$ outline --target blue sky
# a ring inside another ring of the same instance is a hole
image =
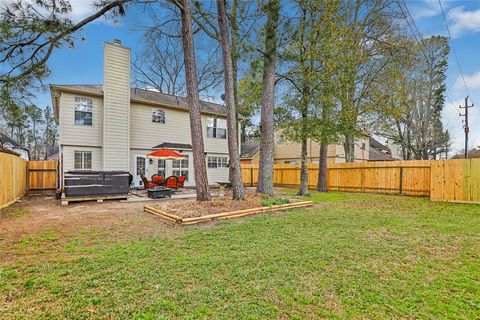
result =
[[[52,73],[45,83],[68,84],[81,84],[102,83],[103,61],[103,42],[119,38],[125,46],[132,48],[132,58],[140,50],[139,44],[142,36],[139,21],[146,21],[144,13],[137,10],[134,12],[127,10],[127,17],[116,23],[100,21],[87,26],[83,31],[84,41],[79,41],[74,48],[65,48],[54,53],[49,62]],[[448,23],[452,36],[451,44],[454,46],[468,87],[471,100],[479,105],[470,110],[470,147],[480,146],[480,61],[479,57],[480,47],[480,0],[464,1],[442,0]],[[463,103],[467,92],[462,83],[454,55],[451,49],[447,78],[448,98],[443,114],[444,124],[452,133],[455,150],[463,148],[463,130],[461,120],[458,114],[458,105]],[[406,0],[407,5],[422,36],[439,35],[447,35],[445,23],[437,0]],[[71,0],[73,10],[72,14],[75,21],[93,12],[89,1],[83,0]],[[39,106],[44,107],[51,104],[49,91],[39,92],[34,102]]]

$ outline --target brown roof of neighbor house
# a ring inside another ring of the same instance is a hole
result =
[[[130,96],[131,102],[139,102],[157,104],[185,110],[188,110],[187,101],[186,97],[182,97],[138,88],[131,88]],[[103,84],[71,85],[59,85],[51,84],[50,87],[53,94],[53,90],[59,90],[92,94],[100,96],[103,96]],[[222,105],[215,103],[205,101],[201,101],[202,112],[207,113],[225,116],[226,114],[226,108]],[[244,118],[239,115],[240,120]]]
[[[186,150],[190,150],[192,149],[192,145],[190,144],[172,143],[168,142],[163,142],[165,143],[162,143],[153,147],[152,149],[158,149],[162,148],[173,149]]]
[[[389,155],[391,153],[390,149],[388,147],[381,143],[377,140],[372,137],[369,137],[369,146],[372,147],[373,147],[378,150],[383,150],[388,151]]]
[[[389,148],[381,143],[375,139],[371,137],[369,139],[369,161],[392,161],[397,160],[391,156],[391,152]]]
[[[246,143],[242,143],[241,148],[241,152],[240,157],[243,159],[249,159],[255,156],[259,151],[259,143],[257,142],[248,142]]]

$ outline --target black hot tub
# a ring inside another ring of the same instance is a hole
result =
[[[88,171],[76,170],[66,172],[64,176],[64,182],[65,196],[68,197],[91,196],[114,195],[119,195],[128,194],[129,188],[130,174],[125,171]]]

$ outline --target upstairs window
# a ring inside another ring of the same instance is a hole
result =
[[[207,118],[207,138],[211,138],[226,139],[226,133],[227,123],[225,119],[209,118]]]
[[[74,168],[77,170],[91,170],[92,168],[92,152],[90,151],[74,151]]]
[[[75,97],[75,125],[92,125],[92,116],[93,102],[91,98],[79,97]]]
[[[156,108],[152,109],[152,122],[165,124],[165,110],[161,109],[154,109]]]
[[[227,168],[228,166],[228,161],[227,157],[208,157],[207,161],[208,165],[208,168]]]

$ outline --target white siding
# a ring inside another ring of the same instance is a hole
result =
[[[59,118],[59,134],[60,144],[66,145],[97,146],[101,147],[103,139],[103,99],[98,97],[80,93],[76,94],[72,93],[62,92],[60,97]],[[92,114],[92,125],[75,125],[75,97],[84,97],[91,98],[93,103]]]
[[[139,103],[133,103],[130,110],[131,148],[148,149],[164,142],[184,143],[191,144],[190,121],[188,112],[162,107],[138,104]],[[210,153],[223,153],[228,152],[228,144],[226,139],[207,138],[206,133],[206,121],[207,117],[213,117],[208,115],[202,115],[202,128],[205,148],[205,152]],[[152,122],[152,109],[163,109],[165,112],[165,124]]]
[[[208,168],[208,162],[206,157],[207,167],[207,173],[208,181],[210,185],[215,185],[216,182],[225,181],[229,181],[229,168]],[[211,156],[222,157],[227,157],[227,162],[228,160],[228,154],[212,154],[208,153],[207,157]]]
[[[75,170],[74,163],[74,151],[92,151],[92,170],[102,170],[102,149],[97,147],[73,146],[63,146],[62,149],[63,167],[63,171]]]
[[[104,50],[104,99],[103,156],[104,170],[129,170],[129,165],[130,137],[129,133],[130,95],[130,49],[123,47],[119,45],[106,43]]]

